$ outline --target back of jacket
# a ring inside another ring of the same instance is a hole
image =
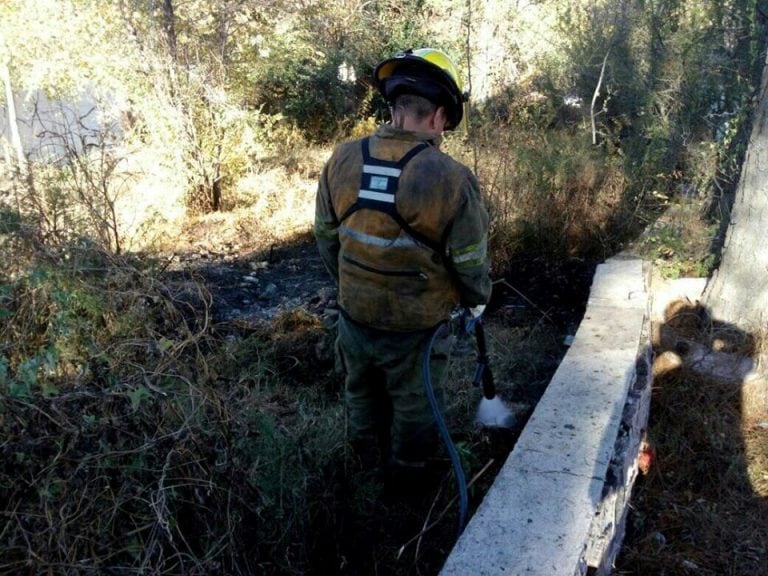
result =
[[[364,161],[361,140],[340,145],[325,166],[318,189],[315,233],[324,263],[339,283],[339,304],[350,317],[361,324],[388,331],[411,331],[428,329],[445,319],[457,305],[473,306],[486,303],[490,295],[490,280],[488,276],[487,237],[488,217],[480,199],[477,181],[469,169],[441,152],[433,144],[412,158],[402,169],[395,198],[396,211],[418,238],[402,227],[390,214],[369,207],[347,213],[359,198]],[[428,139],[423,135],[383,125],[369,140],[370,155],[375,159],[396,162],[416,146]]]

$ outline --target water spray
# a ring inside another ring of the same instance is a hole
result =
[[[512,428],[515,424],[514,416],[497,394],[494,378],[490,368],[484,326],[479,318],[475,324],[474,329],[478,351],[476,367],[473,382],[474,387],[482,387],[483,396],[475,418],[475,423],[485,427],[495,427]]]

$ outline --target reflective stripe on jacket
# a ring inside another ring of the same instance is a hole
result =
[[[396,196],[396,211],[415,234],[409,234],[391,215],[377,210],[360,209],[341,220],[360,195],[363,170],[362,143],[358,140],[340,145],[324,167],[318,190],[315,224],[315,234],[324,263],[339,284],[339,304],[352,319],[367,326],[390,331],[411,331],[429,328],[446,318],[459,303],[468,306],[487,303],[490,293],[487,246],[488,215],[480,199],[477,181],[469,169],[438,150],[437,143],[422,135],[383,125],[369,140],[371,157],[395,163],[421,142],[428,142],[430,146],[415,156],[403,167]]]

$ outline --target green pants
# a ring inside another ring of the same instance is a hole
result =
[[[350,441],[359,451],[377,454],[385,460],[389,458],[402,464],[422,464],[437,448],[437,434],[432,413],[423,383],[423,356],[433,331],[406,333],[384,332],[358,324],[341,315],[338,325],[337,353],[346,373],[345,396],[347,411],[347,434]],[[440,408],[444,405],[440,383],[445,370],[447,337],[435,345],[430,364],[433,386]]]

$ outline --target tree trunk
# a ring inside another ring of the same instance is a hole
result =
[[[751,134],[723,248],[721,265],[708,284],[705,294],[705,302],[716,318],[736,325],[742,329],[751,330],[765,329],[768,321],[768,60],[764,66],[761,88]]]
[[[175,20],[174,9],[172,0],[163,0],[163,28],[165,39],[167,43],[170,54],[173,60],[176,61],[177,57],[177,38],[175,26]]]

